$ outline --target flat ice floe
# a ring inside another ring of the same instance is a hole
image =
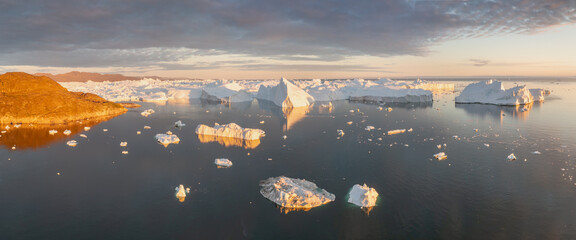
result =
[[[370,188],[365,184],[363,185],[355,184],[351,190],[350,189],[348,201],[349,202],[361,207],[374,207],[376,204],[377,199],[379,194],[378,194],[374,188]]]
[[[283,207],[293,209],[309,209],[331,202],[335,200],[335,195],[330,193],[323,189],[318,188],[316,184],[302,179],[298,179],[281,176],[279,177],[272,177],[265,180],[261,181],[260,186],[262,187],[260,191],[261,194],[268,199]]]
[[[456,103],[476,103],[500,105],[509,105],[513,106],[520,105],[529,104],[535,101],[543,101],[545,95],[550,92],[542,89],[529,89],[525,86],[517,86],[506,90],[502,82],[493,80],[489,80],[470,84],[461,92],[461,94],[455,98]],[[536,100],[533,94],[532,93],[536,94]]]
[[[227,168],[232,166],[233,164],[229,159],[223,158],[216,158],[215,160],[215,164],[220,168]]]
[[[247,140],[258,140],[265,135],[264,131],[260,129],[244,128],[241,127],[235,123],[231,123],[222,125],[215,123],[214,127],[210,127],[206,125],[202,124],[198,125],[195,131],[197,135],[211,135],[219,137],[235,138]]]

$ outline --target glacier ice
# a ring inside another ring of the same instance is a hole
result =
[[[331,202],[335,200],[335,195],[330,193],[323,189],[317,187],[315,183],[302,179],[298,179],[281,176],[279,177],[272,177],[262,181],[260,184],[261,188],[260,193],[266,198],[285,208],[298,209],[309,209]]]
[[[377,199],[379,194],[378,194],[374,188],[370,188],[365,184],[363,185],[355,184],[351,190],[350,189],[348,201],[349,202],[361,207],[374,207],[376,204]]]

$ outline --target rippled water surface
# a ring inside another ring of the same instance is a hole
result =
[[[542,83],[530,82],[530,87],[545,87],[554,91],[545,103],[528,106],[525,112],[520,108],[473,104],[455,105],[453,93],[436,94],[433,104],[386,104],[392,111],[379,111],[378,105],[340,101],[332,102],[333,109],[322,107],[317,103],[309,109],[295,109],[286,113],[266,102],[253,102],[228,106],[203,103],[199,101],[161,105],[149,103],[124,115],[98,124],[90,123],[60,127],[58,135],[50,136],[46,128],[24,129],[11,128],[1,135],[0,166],[0,239],[576,239],[576,110],[576,83]],[[336,195],[336,201],[308,211],[285,211],[260,195],[259,181],[281,175],[308,180]],[[267,135],[259,142],[245,143],[226,140],[200,138],[193,132],[198,124],[234,123],[244,127],[264,129]],[[346,195],[353,185],[365,183],[380,193],[379,204],[368,213],[347,202]],[[155,142],[154,134],[171,131],[181,139],[180,143],[165,147]],[[181,183],[192,190],[183,202],[178,201],[174,190]],[[216,168],[214,158],[228,158],[235,164],[230,168]],[[410,128],[414,131],[393,135],[383,134],[390,130]],[[442,151],[448,155],[447,160],[437,161],[432,155]],[[157,112],[143,118],[139,113],[150,107]],[[188,125],[180,129],[172,127],[178,119]],[[67,146],[65,142],[72,139],[79,141],[76,147]],[[513,152],[518,159],[510,162],[505,158]],[[69,137],[61,134],[67,127],[73,132]],[[346,134],[338,140],[337,129],[342,129]],[[366,126],[374,126],[375,130],[365,131]],[[459,90],[465,85],[456,82]],[[119,146],[124,140],[128,147]],[[84,132],[84,125],[92,127]]]

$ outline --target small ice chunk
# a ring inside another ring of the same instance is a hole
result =
[[[484,146],[489,147],[490,147],[490,144],[484,143]]]
[[[138,136],[139,135],[141,134],[141,131],[138,131],[136,132]]]
[[[391,112],[393,109],[390,107],[389,107],[385,109],[386,111]]]
[[[228,159],[224,158],[216,158],[214,163],[219,167],[223,167],[225,168],[230,167],[234,164]]]
[[[342,136],[340,137],[344,136],[344,131],[339,129],[337,131],[338,136]]]
[[[266,122],[262,120],[263,121],[258,122],[261,124],[264,124]]]
[[[186,196],[186,192],[185,188],[181,183],[178,188],[176,190],[176,197],[182,202],[183,202]]]
[[[367,126],[366,125],[365,130],[370,131],[375,129],[375,127],[373,126]]]
[[[147,129],[151,129],[151,127],[149,126],[145,126],[142,128]]]
[[[92,128],[87,126],[85,128],[84,126],[84,131],[88,131]]]
[[[67,145],[73,147],[75,147],[77,145],[77,141],[75,140],[69,140],[71,141],[67,141]]]
[[[161,134],[157,134],[156,133],[155,138],[158,142],[166,147],[170,144],[178,144],[180,140],[176,135]]]
[[[323,189],[317,187],[315,183],[307,181],[303,179],[298,179],[282,176],[278,177],[272,177],[260,182],[261,189],[260,192],[264,197],[283,207],[297,209],[308,209],[322,205],[331,202],[335,200],[335,195],[330,193]]]
[[[142,112],[141,113],[142,116],[147,117],[152,114],[156,112],[152,109],[148,109]]]
[[[382,111],[383,109],[380,105],[378,108],[378,111]]]
[[[287,136],[286,135],[282,135],[284,136],[281,138],[286,139],[287,139]]]
[[[410,132],[413,132],[413,128],[411,128],[406,131]]]
[[[121,142],[120,145],[122,147],[126,147],[127,146],[127,142]]]
[[[440,145],[437,145],[437,148],[440,149],[442,148],[442,145],[438,144]]]
[[[103,132],[108,132],[108,129],[103,129]]]
[[[534,151],[534,152],[531,153],[535,155],[539,155],[542,153],[538,151]]]
[[[391,130],[387,132],[388,135],[392,135],[406,132],[406,129],[397,129],[395,130]]]
[[[85,138],[86,138],[88,137],[84,134],[80,134],[79,136]]]
[[[71,131],[70,130],[66,130],[62,133],[65,135],[70,135],[71,133]]]
[[[349,194],[348,202],[349,202],[361,207],[374,207],[376,204],[377,199],[379,194],[378,194],[374,188],[370,188],[365,184],[363,185],[355,184],[350,191]]]
[[[57,132],[58,134],[58,131],[53,129],[51,130],[49,130],[49,134],[52,135],[56,134]]]
[[[354,122],[351,121],[347,122],[347,125],[352,125],[353,123]]]
[[[181,120],[177,120],[179,121],[175,122],[174,126],[178,128],[180,128],[184,126],[186,126],[186,124],[182,123]]]
[[[507,160],[511,161],[516,160],[516,158],[514,154],[515,153],[511,153],[507,158]]]
[[[122,154],[126,155],[127,153],[128,155],[128,151],[122,151]]]
[[[433,155],[434,157],[435,158],[439,160],[443,160],[447,159],[447,155],[443,152],[441,152]]]

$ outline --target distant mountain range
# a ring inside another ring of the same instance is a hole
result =
[[[110,82],[126,80],[140,80],[144,78],[149,78],[163,80],[170,80],[170,79],[154,76],[138,76],[140,77],[132,76],[126,76],[119,74],[106,74],[83,72],[74,71],[67,73],[61,74],[41,73],[37,73],[33,75],[40,76],[46,76],[58,82],[81,82],[92,81],[97,82],[110,81]]]

